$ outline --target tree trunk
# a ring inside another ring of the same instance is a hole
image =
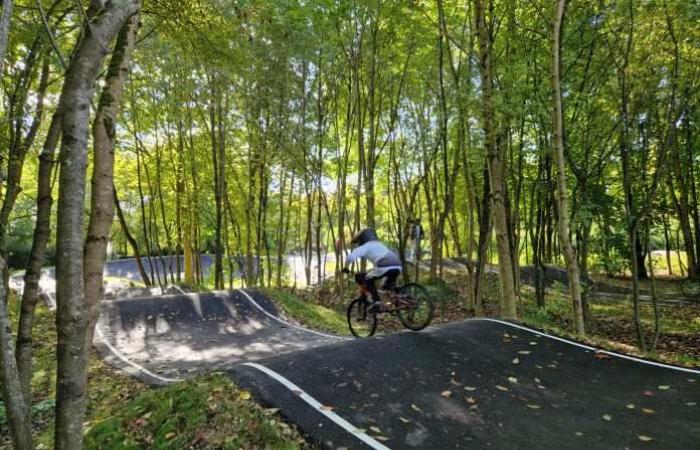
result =
[[[563,108],[561,94],[560,63],[560,48],[563,22],[566,0],[558,0],[555,19],[553,26],[551,79],[553,98],[554,154],[557,170],[557,177],[558,223],[559,237],[567,266],[567,270],[569,277],[569,287],[572,300],[574,329],[577,334],[585,334],[579,267],[573,247],[570,240],[570,232],[565,160],[564,153],[564,137]]]
[[[85,301],[88,309],[89,321],[86,346],[91,345],[98,314],[98,306],[103,287],[103,269],[114,216],[114,159],[116,127],[124,84],[139,27],[139,14],[134,14],[120,30],[111,59],[92,130],[94,151],[89,226],[84,250],[85,280]]]
[[[54,167],[54,156],[61,130],[61,120],[58,110],[53,116],[41,154],[37,179],[38,184],[37,193],[37,213],[32,246],[28,266],[24,276],[24,288],[22,297],[15,354],[23,393],[28,405],[31,401],[32,357],[32,332],[35,306],[40,292],[39,284],[46,246],[50,236],[51,209],[53,204],[52,191],[52,175]]]
[[[7,47],[10,28],[13,6],[12,0],[2,0],[2,12],[0,16],[0,73],[3,73],[5,55]]]
[[[67,71],[59,103],[62,121],[62,139],[60,157],[59,194],[57,216],[57,250],[56,279],[57,306],[56,319],[58,340],[57,345],[57,365],[55,431],[54,443],[56,450],[79,450],[83,443],[83,417],[85,412],[88,356],[86,345],[86,336],[88,321],[84,295],[83,238],[85,187],[87,160],[87,142],[91,103],[96,79],[103,59],[108,52],[109,45],[128,18],[138,10],[138,1],[104,2],[93,0],[88,11],[90,22]]]
[[[23,397],[18,370],[12,346],[13,339],[11,325],[8,315],[7,308],[6,290],[4,284],[4,279],[0,276],[0,382],[2,386],[2,393],[12,439],[15,449],[20,450],[33,450],[31,427],[31,410],[28,401]],[[0,273],[5,270],[5,263],[0,255]]]
[[[490,33],[487,27],[484,0],[474,0],[477,31],[479,43],[481,88],[482,92],[482,125],[484,130],[486,151],[491,189],[491,198],[498,252],[501,289],[501,314],[506,318],[517,319],[516,297],[510,239],[505,202],[505,180],[502,150],[498,148],[496,143],[493,90],[492,62]]]
[[[151,286],[152,282],[146,271],[142,261],[137,241],[129,229],[122,209],[116,188],[113,188],[113,201],[121,227],[126,239],[133,251],[137,266],[143,282],[147,286]]]

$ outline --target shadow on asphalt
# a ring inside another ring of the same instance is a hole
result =
[[[159,382],[146,373],[137,369],[136,364],[163,378],[181,378],[196,373],[225,369],[238,363],[306,349],[335,341],[287,326],[267,316],[238,291],[127,299],[103,302],[98,327],[101,334],[96,336],[96,342],[101,354],[108,362],[150,382]],[[275,305],[256,295],[259,304],[272,316],[278,315]]]

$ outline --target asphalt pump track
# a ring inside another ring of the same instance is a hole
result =
[[[681,368],[602,351],[515,324],[489,319],[478,319],[432,327],[418,333],[407,332],[361,340],[352,340],[305,329],[282,319],[272,301],[253,291],[233,291],[105,301],[97,329],[96,346],[107,361],[150,383],[165,384],[203,372],[224,371],[262,403],[275,408],[319,447],[338,449],[459,449],[463,448],[528,449],[604,449],[617,448],[700,449],[700,370]]]

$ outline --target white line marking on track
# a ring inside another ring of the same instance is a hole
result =
[[[183,379],[175,378],[171,378],[163,377],[150,371],[144,367],[132,361],[127,357],[120,352],[113,346],[109,343],[100,329],[96,325],[96,332],[101,341],[117,358],[147,375],[152,377],[163,382],[168,383],[183,381]]]
[[[260,364],[254,363],[244,363],[243,365],[254,368],[266,374],[278,382],[297,395],[305,402],[339,426],[375,450],[390,450],[388,447],[382,444],[372,437],[337,414],[327,408],[317,400],[311,396],[285,377],[274,371]]]
[[[471,320],[478,321],[478,320],[498,323],[526,331],[555,340],[582,348],[587,350],[605,354],[619,358],[633,361],[644,364],[670,369],[688,373],[700,374],[700,370],[676,366],[647,360],[623,354],[597,348],[556,336],[520,325],[496,319],[488,318],[476,318]]]
[[[341,340],[351,340],[350,338],[334,335],[328,334],[321,332],[309,329],[289,323],[277,317],[270,313],[264,308],[255,301],[245,290],[239,288],[235,290],[241,293],[248,300],[258,309],[270,318],[286,326],[303,331],[311,333],[329,338]]]

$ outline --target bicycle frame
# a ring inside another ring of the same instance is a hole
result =
[[[384,297],[388,296],[391,301],[391,306],[382,312],[395,312],[401,310],[406,310],[414,308],[416,306],[409,301],[403,298],[397,293],[395,292],[378,289],[378,294],[382,302]],[[358,283],[358,295],[366,299],[371,298],[371,293],[369,289],[365,284]]]

